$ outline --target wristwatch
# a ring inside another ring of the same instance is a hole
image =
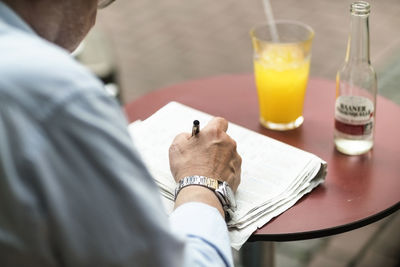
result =
[[[234,194],[228,183],[224,181],[220,181],[212,178],[196,175],[192,175],[194,176],[189,176],[185,177],[179,181],[177,186],[175,190],[175,201],[177,196],[181,189],[187,186],[192,185],[197,185],[205,187],[213,191],[221,203],[225,214],[225,220],[228,222],[233,216],[234,210],[235,212],[237,208]]]

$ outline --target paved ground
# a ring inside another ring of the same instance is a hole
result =
[[[264,20],[264,15],[261,0],[244,1],[228,0],[217,1],[209,0],[193,0],[189,1],[169,0],[135,0],[125,1],[119,0],[109,8],[100,12],[95,32],[102,32],[110,41],[111,53],[118,71],[123,101],[128,102],[152,90],[186,80],[227,73],[252,73],[252,51],[248,32],[252,25]],[[276,265],[280,267],[303,266],[317,267],[362,266],[399,266],[400,244],[400,213],[358,230],[331,237],[306,241],[276,243]],[[311,67],[311,75],[332,79],[344,59],[349,25],[349,0],[334,1],[328,0],[271,0],[276,18],[300,20],[312,26],[316,32]],[[396,0],[373,0],[370,20],[371,44],[371,61],[378,73],[379,93],[400,104],[400,15],[400,2]],[[240,266],[239,254],[236,265]]]

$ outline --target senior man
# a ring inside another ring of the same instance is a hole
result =
[[[170,167],[176,182],[186,178],[177,197],[174,211],[168,219],[164,213],[156,185],[140,159],[140,151],[136,151],[126,129],[127,123],[117,102],[105,94],[101,82],[71,57],[69,52],[73,51],[95,23],[97,9],[105,7],[113,1],[83,0],[1,0],[0,5],[0,267],[51,266],[233,266],[227,228],[224,219],[225,213],[231,209],[224,200],[230,196],[218,195],[208,187],[192,185],[193,177],[206,176],[208,180],[219,179],[218,186],[226,186],[225,180],[235,192],[240,182],[241,159],[236,150],[236,143],[226,134],[227,120],[215,117],[195,138],[184,132],[176,137],[170,149]],[[134,188],[126,185],[134,181]]]

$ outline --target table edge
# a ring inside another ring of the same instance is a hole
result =
[[[397,202],[396,204],[378,213],[365,218],[361,220],[346,224],[329,228],[312,231],[290,233],[268,234],[261,234],[253,233],[247,241],[249,242],[264,241],[294,241],[311,239],[325,237],[333,235],[339,234],[360,228],[368,225],[378,221],[394,213],[400,209],[400,202]],[[262,227],[268,227],[268,222],[267,224]]]

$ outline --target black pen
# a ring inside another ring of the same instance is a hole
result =
[[[192,132],[192,136],[194,136],[198,134],[200,130],[200,125],[199,127],[200,122],[198,120],[194,120],[193,123]]]

